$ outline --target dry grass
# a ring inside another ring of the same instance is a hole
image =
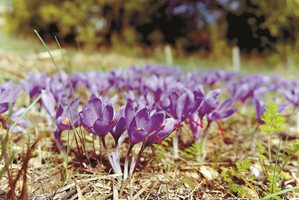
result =
[[[235,165],[238,160],[249,159],[257,163],[257,154],[251,143],[254,131],[249,129],[244,125],[247,120],[242,116],[237,116],[234,121],[228,123],[224,126],[226,139],[222,140],[216,127],[212,127],[209,137],[207,149],[208,153],[207,161],[204,163],[199,163],[182,157],[174,161],[172,157],[171,148],[166,146],[167,152],[160,162],[154,162],[154,156],[152,150],[149,148],[145,151],[138,169],[133,178],[127,181],[123,182],[120,175],[110,174],[111,170],[108,162],[104,154],[99,151],[100,149],[98,142],[94,143],[96,152],[93,148],[92,138],[87,138],[86,144],[87,148],[87,155],[79,155],[75,142],[73,142],[67,171],[63,155],[59,153],[53,140],[53,134],[49,131],[43,129],[41,124],[21,135],[12,135],[10,138],[16,152],[16,156],[11,166],[11,172],[15,175],[20,171],[23,161],[21,156],[26,150],[26,143],[33,143],[37,137],[39,141],[31,152],[32,155],[28,165],[26,182],[28,187],[28,193],[31,199],[150,199],[236,199],[235,195],[231,193],[221,176],[221,172],[226,170],[230,167]],[[295,160],[288,165],[285,172],[294,185],[298,185],[298,162]],[[182,150],[188,144],[188,138],[191,138],[190,133],[186,132],[179,142]],[[2,193],[9,190],[9,186],[7,176],[0,181]],[[22,186],[23,176],[18,182],[15,189],[17,194],[21,191]],[[68,132],[64,132],[63,137],[64,141],[66,142]],[[264,135],[258,136],[261,141],[266,141]],[[272,141],[274,146],[277,142],[277,139]],[[74,136],[74,132],[70,131],[70,136]],[[112,144],[112,137],[107,140]],[[257,186],[263,182],[257,182]],[[71,142],[74,137],[70,137]],[[250,123],[249,126],[254,125]]]

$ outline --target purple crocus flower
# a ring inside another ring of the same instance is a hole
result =
[[[200,82],[206,85],[211,86],[212,86],[221,81],[225,82],[229,82],[230,81],[234,78],[235,78],[237,74],[233,72],[229,72],[221,70],[217,70],[213,71],[207,71],[203,73],[200,77]]]
[[[12,82],[7,82],[7,83],[0,85],[0,116],[3,112],[4,113],[10,109],[15,103],[17,96],[21,88],[14,86]],[[7,127],[7,124],[5,120],[1,118],[0,119],[0,124],[1,122],[4,127]]]
[[[4,113],[4,112],[8,111],[10,106],[14,106],[12,105],[14,104],[16,99],[17,93],[15,90],[16,89],[11,88],[13,89],[0,89],[0,114]]]
[[[154,114],[150,116],[150,112],[147,108],[143,108],[145,109],[140,110],[133,118],[128,128],[128,133],[130,141],[131,144],[134,145],[145,140],[145,139],[148,135],[157,131],[161,129],[165,116],[165,114],[161,112],[154,113]]]
[[[224,137],[224,133],[221,126],[220,121],[221,120],[230,116],[236,112],[236,109],[229,107],[233,104],[234,100],[230,98],[224,101],[223,103],[219,104],[218,99],[219,93],[220,95],[220,90],[213,90],[208,93],[205,97],[205,98],[198,111],[198,115],[200,123],[197,123],[197,120],[192,119],[190,123],[194,122],[195,124],[196,125],[191,125],[191,131],[192,129],[193,133],[198,135],[199,128],[203,128],[202,119],[206,116],[207,120],[207,124],[206,129],[209,127],[212,122],[217,122],[222,137]]]
[[[125,131],[127,127],[126,126],[126,120],[124,116],[124,108],[120,108],[119,112],[117,113],[116,120],[117,122],[115,126],[111,131],[111,133],[114,138],[116,144],[118,144],[118,141],[121,136]]]
[[[174,131],[176,127],[177,121],[171,118],[165,119],[165,113],[160,111],[161,112],[151,112],[146,108],[139,110],[136,115],[132,117],[133,116],[129,116],[134,113],[134,110],[130,110],[128,117],[131,122],[128,128],[128,133],[130,142],[130,146],[128,150],[125,162],[124,171],[124,179],[126,179],[128,170],[129,155],[134,145],[141,142],[143,143],[141,148],[139,152],[135,158],[132,158],[130,166],[130,176],[134,173],[136,166],[139,160],[141,155],[145,148],[153,144],[160,142],[170,135]],[[130,105],[129,108],[133,108]]]
[[[65,100],[61,100],[66,98],[70,99],[72,95],[72,87],[67,74],[66,73],[62,71],[59,75],[56,75],[46,80],[46,88],[50,91],[51,91],[54,97],[57,102]]]
[[[56,102],[54,97],[52,93],[48,90],[42,90],[41,101],[42,105],[45,109],[49,115],[50,117],[50,118],[54,119],[56,110],[55,109]]]
[[[254,99],[255,106],[256,116],[257,120],[259,124],[263,124],[265,122],[262,120],[262,116],[265,111],[265,105],[264,101],[256,99]]]
[[[78,112],[77,112],[79,104],[79,99],[77,99],[75,100],[69,104],[65,102],[60,102],[56,112],[55,118],[55,122],[57,127],[54,133],[55,141],[62,147],[63,147],[61,139],[61,135],[62,131],[68,130],[72,130],[73,128],[77,128],[80,122]]]
[[[0,86],[0,114],[4,113],[4,112],[8,111],[10,106],[13,106],[16,100],[16,98],[20,90],[18,87],[13,86],[13,84],[11,83],[8,85],[3,86],[5,85]]]
[[[208,115],[212,112],[214,111],[218,104],[218,97],[220,93],[220,91],[218,88],[217,90],[213,90],[208,92],[207,95],[204,96],[202,100],[202,103],[200,104],[196,115],[195,113],[188,118],[189,120],[189,122],[190,128],[195,138],[195,139],[199,139],[199,135],[201,130],[203,127],[203,118]],[[209,121],[208,119],[208,123],[210,123]]]
[[[292,104],[295,107],[299,107],[299,92],[298,85],[294,86],[296,85],[292,85],[287,89],[282,92],[282,93],[288,102]]]
[[[145,145],[147,146],[158,142],[163,140],[171,134],[174,130],[177,121],[171,118],[165,119],[165,113],[161,111],[151,111],[147,108],[144,108],[137,112],[136,112],[129,102],[126,108],[126,118],[128,125],[128,133],[131,145],[134,145],[141,142],[146,142]]]
[[[137,101],[134,101],[128,100],[125,108],[124,113],[126,124],[127,129],[130,125],[133,119],[138,112],[138,111],[142,110],[140,109],[141,107],[135,102]]]
[[[256,74],[257,75],[251,75],[243,77],[237,82],[235,83],[228,84],[227,88],[231,95],[235,100],[240,100],[241,102],[245,102],[248,98],[252,98],[254,94],[254,92],[260,88],[261,87],[268,86],[272,85],[272,80],[270,77]]]
[[[178,123],[182,123],[185,119],[191,117],[193,113],[195,113],[202,104],[203,103],[204,95],[201,89],[202,88],[198,88],[193,91],[186,89],[184,91],[181,95],[178,91],[173,91],[168,94],[168,98],[166,97],[162,97],[161,106],[164,110],[170,114],[174,119],[178,120]]]
[[[199,122],[201,121],[198,115],[197,114],[193,114],[192,117],[189,118],[189,122],[190,128],[196,140],[198,140],[200,136],[200,132],[202,128],[202,123]]]
[[[208,121],[218,121],[228,117],[234,114],[234,113],[238,110],[230,107],[233,103],[234,102],[232,98],[229,98],[215,108],[207,117]]]
[[[45,73],[29,73],[28,76],[28,82],[23,80],[20,81],[20,83],[25,90],[30,96],[33,99],[37,97],[41,92],[42,90],[46,88],[46,82],[51,78]]]
[[[217,106],[218,102],[218,98],[220,94],[220,89],[216,89],[218,90],[213,90],[208,92],[204,97],[203,103],[201,105],[198,111],[198,114],[201,120],[202,120],[204,116],[210,114]]]
[[[159,129],[149,134],[146,139],[145,146],[146,147],[156,143],[158,143],[162,141],[175,131],[176,127],[177,121],[172,118],[168,118],[164,120],[163,123]]]
[[[18,121],[18,123],[12,130],[13,133],[20,133],[24,131],[24,128],[28,127],[30,124],[30,123],[27,119],[23,118],[22,119]],[[26,108],[22,108],[24,107],[17,109],[14,111],[13,112],[11,116],[11,120],[14,121],[18,120],[24,113],[26,110]]]
[[[99,98],[92,94],[88,102],[83,108],[79,115],[80,115],[81,122],[84,128],[88,131],[102,138],[103,138],[112,130],[116,123],[116,122],[117,121],[113,120],[114,112],[113,108],[111,105],[103,103]]]

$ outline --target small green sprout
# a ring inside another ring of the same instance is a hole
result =
[[[276,134],[285,130],[285,120],[284,116],[280,113],[279,114],[278,108],[275,102],[273,100],[269,102],[266,107],[266,113],[265,111],[261,119],[266,123],[262,125],[261,124],[260,129],[261,131],[269,135]]]

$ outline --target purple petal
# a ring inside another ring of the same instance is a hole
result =
[[[111,132],[111,133],[116,141],[117,141],[119,137],[123,134],[126,129],[126,122],[124,117],[121,117],[118,121],[116,125],[112,131]]]
[[[164,120],[165,114],[160,112],[161,113],[156,113],[150,117],[148,125],[149,126],[145,129],[149,131],[149,133],[158,129],[159,129],[159,128],[162,124]]]
[[[44,90],[43,92],[42,90],[42,95],[41,97],[42,103],[45,108],[45,109],[50,116],[50,117],[54,117],[55,113],[55,101],[54,97],[50,91],[46,90]]]
[[[225,110],[230,107],[233,103],[234,102],[232,98],[228,98],[230,99],[226,99],[222,104],[218,105],[220,106],[216,109],[220,111],[221,111]]]
[[[109,128],[110,128],[109,124],[106,124],[108,123],[100,119],[99,119],[97,120],[96,120],[93,126],[94,132],[95,130],[94,134],[98,135],[100,137],[105,137],[108,133],[110,131]]]
[[[137,128],[143,128],[143,129],[147,127],[148,127],[149,119],[149,114],[147,108],[143,108],[145,109],[140,110],[134,118],[135,118]]]

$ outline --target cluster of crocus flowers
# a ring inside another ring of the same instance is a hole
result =
[[[145,148],[161,141],[170,135],[175,130],[175,120],[168,118],[166,119],[164,111],[154,112],[146,108],[138,110],[134,107],[130,101],[126,104],[125,108],[121,106],[116,115],[113,106],[105,102],[95,95],[92,95],[86,105],[84,105],[82,111],[79,113],[82,125],[86,130],[86,131],[98,136],[101,140],[109,161],[115,173],[123,173],[126,179],[128,175],[132,175],[135,170],[136,164]],[[129,138],[129,148],[126,154],[124,169],[122,171],[120,160],[120,147],[125,138]],[[115,141],[115,149],[110,152],[107,146],[105,139],[106,135],[111,133]],[[142,143],[142,146],[138,153],[135,157],[130,154],[134,146],[139,143]],[[130,162],[130,170],[128,170],[129,164]]]
[[[224,132],[221,126],[222,121],[231,116],[236,112],[235,108],[238,104],[242,106],[255,105],[257,120],[262,123],[261,117],[265,110],[266,102],[264,98],[268,92],[274,92],[282,97],[278,103],[280,108],[286,102],[297,109],[298,105],[299,93],[296,88],[299,82],[285,80],[276,76],[252,75],[244,75],[221,70],[209,71],[202,73],[195,71],[184,73],[181,69],[168,67],[161,65],[148,65],[144,67],[134,67],[126,69],[117,69],[106,72],[77,72],[70,76],[63,72],[53,75],[49,75],[45,73],[30,73],[27,80],[21,80],[18,85],[8,82],[0,85],[0,116],[5,114],[15,103],[18,92],[22,90],[30,97],[31,103],[37,98],[40,98],[35,108],[39,111],[47,111],[47,125],[53,127],[54,139],[60,149],[64,152],[65,148],[61,135],[64,131],[75,130],[78,135],[77,127],[82,127],[89,133],[96,135],[100,139],[112,168],[115,173],[123,173],[126,178],[136,170],[136,164],[145,148],[149,146],[160,142],[175,132],[173,139],[175,157],[178,157],[178,139],[186,134],[181,127],[186,125],[193,134],[194,139],[204,143],[207,135],[207,131],[211,124],[216,124],[223,138]],[[21,132],[23,127],[29,126],[28,121],[17,120],[26,111],[21,106],[17,109],[12,109],[10,120],[20,122],[14,130]],[[111,150],[107,138],[110,133],[114,139],[115,145]],[[9,124],[5,123],[4,119],[0,117],[0,121],[9,129]],[[125,142],[128,147],[126,152],[120,152],[123,148]],[[134,154],[133,148],[140,148],[139,153]]]

